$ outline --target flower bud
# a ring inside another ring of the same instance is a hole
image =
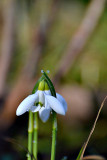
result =
[[[39,83],[38,90],[44,91],[45,87],[45,81],[43,80]]]
[[[49,87],[47,83],[45,81],[45,91],[50,89],[49,88]]]

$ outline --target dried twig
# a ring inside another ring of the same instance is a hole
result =
[[[82,159],[83,160],[107,160],[105,158],[101,156],[94,155],[92,156],[87,156]]]
[[[67,49],[59,64],[59,67],[57,71],[53,81],[56,83],[54,84],[58,84],[60,79],[66,74],[73,64],[76,59],[80,54],[81,52],[88,40],[95,28],[104,9],[106,0],[92,0],[88,8],[85,16],[82,22],[77,31],[71,39]]]
[[[83,156],[89,141],[95,129],[96,125],[97,122],[102,109],[107,98],[107,96],[106,96],[103,101],[101,105],[96,118],[92,128],[86,142],[85,143],[83,147],[83,149],[80,159],[81,160],[83,159]]]

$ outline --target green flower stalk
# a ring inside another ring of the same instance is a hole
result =
[[[29,116],[28,129],[28,149],[27,160],[31,160],[32,150],[32,144],[33,130],[33,114],[30,110],[29,112]]]
[[[53,115],[52,120],[52,139],[51,154],[51,160],[55,160],[56,146],[56,142],[57,128],[57,120],[56,113],[53,109],[52,113],[52,117]],[[52,82],[51,81],[45,72],[43,70],[43,74],[48,85],[51,92],[51,95],[56,98],[62,103],[60,104],[63,104],[64,109],[65,113],[64,111],[65,114],[67,110],[67,104],[63,97],[57,93],[56,92]],[[56,105],[58,108],[57,104]],[[61,108],[60,106],[59,108]],[[54,104],[55,106],[55,103]]]
[[[52,125],[53,123],[52,130],[52,141],[51,154],[51,160],[55,160],[56,146],[56,142],[57,128],[57,119],[56,114],[53,110],[53,116]]]
[[[57,119],[56,114],[53,110],[52,115],[53,113],[52,122],[52,140],[51,153],[51,160],[55,160],[56,146],[56,142],[57,128]],[[51,92],[51,95],[55,97],[56,97],[56,94],[53,84],[45,72],[43,72],[43,73],[48,85]]]
[[[37,158],[37,153],[38,149],[37,151],[38,145],[38,116],[36,111],[34,114],[34,124],[33,137],[33,155],[36,160]]]

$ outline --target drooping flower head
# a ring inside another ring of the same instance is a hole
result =
[[[16,111],[16,115],[19,116],[23,114],[28,111],[37,112],[39,112],[39,116],[42,121],[45,122],[48,120],[51,112],[53,110],[57,113],[62,115],[66,115],[65,114],[67,110],[67,104],[65,100],[60,94],[56,93],[56,97],[52,96],[51,92],[47,83],[44,79],[43,80],[39,82],[38,89],[34,94],[30,95],[23,100],[18,107]]]

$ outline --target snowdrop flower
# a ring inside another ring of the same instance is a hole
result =
[[[67,110],[67,104],[65,100],[60,94],[56,93],[56,97],[54,97],[52,96],[48,86],[46,82],[43,79],[39,84],[38,89],[35,94],[30,95],[23,100],[18,107],[16,111],[16,115],[19,116],[23,114],[27,111],[32,110],[30,111],[35,112],[39,111],[39,116],[42,121],[45,122],[48,120],[51,112],[53,110],[57,113],[62,115],[66,115],[65,114]]]

